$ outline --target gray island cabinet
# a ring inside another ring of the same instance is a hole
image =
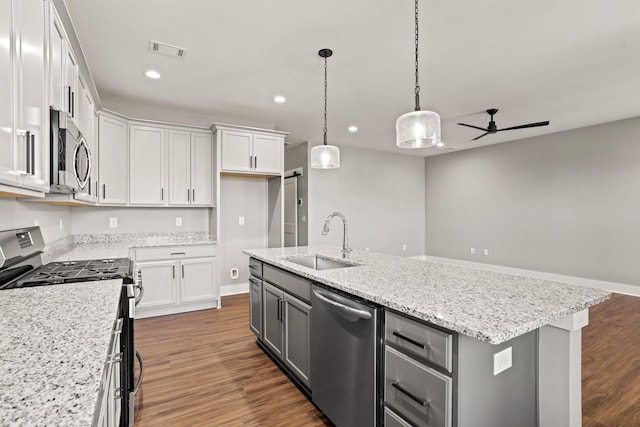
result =
[[[496,427],[509,426],[571,427],[581,425],[581,329],[588,324],[588,308],[609,298],[609,292],[591,288],[452,265],[358,251],[351,253],[346,267],[335,266],[323,270],[300,264],[299,259],[313,255],[341,262],[340,248],[317,246],[306,247],[245,250],[250,259],[251,330],[257,335],[257,341],[312,400],[314,379],[309,368],[309,355],[318,350],[312,347],[313,309],[309,293],[313,282],[338,293],[374,303],[381,311],[375,373],[377,409],[376,425],[388,426]]]

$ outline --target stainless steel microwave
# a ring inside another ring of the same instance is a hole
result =
[[[91,151],[85,139],[72,121],[67,119],[67,112],[50,109],[50,151],[51,155],[50,174],[50,192],[55,193],[71,193],[82,192],[88,184],[90,177],[92,165]]]

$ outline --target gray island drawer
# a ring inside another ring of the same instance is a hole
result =
[[[386,310],[385,319],[385,339],[387,343],[403,350],[410,354],[445,368],[448,372],[452,372],[453,334],[436,329]]]
[[[311,303],[311,282],[298,276],[277,268],[265,263],[263,267],[262,275],[263,279],[297,297],[308,303]]]
[[[451,427],[452,413],[452,379],[437,371],[418,362],[386,345],[385,350],[385,376],[384,395],[385,405],[391,408],[416,426],[425,427],[437,426],[442,427]]]

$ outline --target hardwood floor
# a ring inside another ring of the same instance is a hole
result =
[[[145,376],[136,400],[135,413],[135,426],[324,426],[332,424],[304,396],[255,344],[255,336],[248,330],[248,294],[223,297],[223,308],[140,320],[136,321],[136,345],[145,360]]]
[[[583,329],[583,361],[582,365],[583,427],[625,427],[640,426],[640,298],[614,294],[612,299],[596,306],[591,309],[589,325]]]
[[[143,426],[331,426],[330,421],[319,412],[255,344],[255,336],[248,330],[248,298],[247,294],[223,297],[223,309],[136,320],[136,343],[145,360],[145,377],[136,401],[135,425]],[[640,426],[640,299],[616,294],[612,299],[591,309],[589,325],[583,331],[583,427],[625,427]]]

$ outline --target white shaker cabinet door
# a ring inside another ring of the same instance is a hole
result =
[[[123,205],[127,204],[128,171],[128,124],[124,121],[111,117],[99,115],[99,181],[100,185],[99,200],[101,204]]]
[[[162,306],[173,305],[178,304],[177,281],[177,262],[170,260],[165,261],[160,261],[140,262],[136,263],[136,267],[140,270],[142,282],[144,286],[144,294],[138,306],[139,309]]]
[[[64,70],[65,43],[66,43],[65,33],[59,18],[52,2],[50,8],[49,39],[49,62],[50,106],[57,110],[65,110],[66,103],[65,99],[64,78],[63,80]]]
[[[165,186],[165,129],[145,126],[130,125],[130,205],[165,205],[167,200]]]
[[[254,171],[261,172],[279,174],[283,173],[283,158],[284,142],[283,138],[263,135],[255,134],[253,138],[253,154],[255,158],[254,163]]]
[[[0,62],[0,172],[0,182],[11,184],[17,184],[20,180],[20,176],[15,173],[15,139],[13,105],[13,98],[12,94],[14,77],[13,72],[13,63],[11,53],[11,47],[13,38],[11,33],[12,25],[12,17],[11,0],[0,0],[0,42]]]
[[[223,130],[222,135],[221,160],[221,167],[223,171],[252,171],[253,158],[251,152],[253,134],[246,132]]]
[[[190,147],[190,133],[187,131],[170,130],[168,135],[169,179],[169,205],[189,205],[191,198]]]
[[[211,133],[197,133],[195,132],[191,134],[191,204],[195,206],[211,206],[213,198],[213,150]]]
[[[216,266],[215,257],[209,258],[185,259],[180,261],[181,298],[180,299],[181,303],[188,302],[192,302],[216,298],[214,283],[216,275]]]
[[[19,41],[16,45],[16,56],[19,81],[16,87],[16,130],[27,133],[28,139],[24,138],[25,145],[21,137],[17,146],[18,154],[18,169],[27,173],[23,175],[22,186],[33,189],[48,191],[48,156],[49,142],[48,125],[49,113],[46,101],[45,44],[46,14],[47,3],[41,0],[22,0],[13,3],[17,10],[18,19],[15,19],[15,28],[19,35]]]

